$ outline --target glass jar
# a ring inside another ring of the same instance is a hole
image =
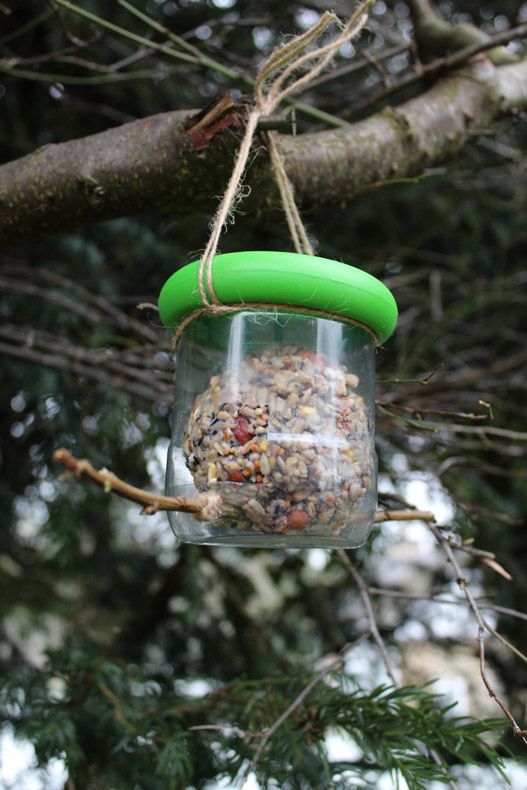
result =
[[[376,504],[376,456],[374,446],[374,357],[376,344],[385,340],[394,329],[397,313],[395,302],[387,288],[369,274],[339,262],[289,253],[255,252],[216,256],[213,284],[219,300],[233,312],[215,314],[202,309],[198,261],[185,267],[166,281],[158,304],[163,322],[172,328],[193,313],[177,347],[175,396],[165,493],[201,502],[199,516],[183,512],[169,512],[169,520],[178,540],[194,543],[263,547],[356,547],[366,540],[374,520]]]

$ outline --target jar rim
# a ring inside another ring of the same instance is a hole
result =
[[[379,344],[387,340],[394,330],[397,320],[397,305],[389,289],[379,280],[368,273],[346,263],[320,257],[288,252],[268,251],[242,251],[215,256],[213,274],[214,289],[222,304],[248,306],[252,303],[264,303],[273,306],[297,306],[300,314],[303,307],[339,316],[363,325],[371,330]],[[162,287],[158,302],[160,317],[165,326],[174,329],[183,318],[203,307],[198,284],[199,260],[184,266],[173,274]]]

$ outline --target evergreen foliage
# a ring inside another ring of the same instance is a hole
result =
[[[146,677],[138,667],[103,658],[96,648],[50,653],[47,671],[24,671],[14,676],[1,701],[16,723],[17,732],[32,741],[42,762],[67,753],[71,775],[96,779],[96,783],[108,787],[146,786],[156,788],[198,786],[214,778],[237,780],[252,758],[255,742],[278,718],[311,678],[305,671],[253,680],[237,679],[198,698],[185,692],[189,680],[179,681],[160,673]],[[329,673],[326,681],[316,685],[305,701],[284,723],[266,748],[255,770],[263,786],[297,787],[346,786],[360,779],[373,788],[381,770],[404,778],[411,790],[426,789],[431,781],[449,783],[448,763],[479,764],[482,760],[496,767],[505,780],[502,758],[488,742],[488,733],[503,731],[503,719],[473,720],[451,716],[451,710],[427,688],[379,686],[368,693],[353,687],[347,674]],[[357,762],[331,762],[326,755],[325,738],[332,730],[350,734],[365,757]],[[437,764],[430,758],[431,749],[441,757]],[[26,690],[21,703],[20,688]]]

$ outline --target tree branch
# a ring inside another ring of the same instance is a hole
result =
[[[413,593],[390,589],[380,588],[368,586],[368,594],[375,596],[379,596],[384,598],[399,599],[413,601],[425,601],[435,603],[466,607],[467,603],[466,599],[458,599],[446,598],[440,593],[436,593],[432,592],[428,595]],[[527,614],[523,612],[499,605],[490,603],[484,600],[480,603],[478,600],[479,610],[488,610],[522,620],[527,621]]]
[[[500,32],[494,36],[485,38],[455,51],[444,57],[438,58],[424,65],[420,64],[395,82],[383,86],[378,90],[350,108],[345,117],[356,116],[364,112],[366,108],[372,107],[407,88],[441,74],[457,69],[476,56],[493,49],[499,44],[507,43],[515,39],[527,36],[527,23],[515,28]],[[507,80],[504,80],[503,90],[507,88]]]
[[[68,450],[62,448],[54,452],[53,458],[79,477],[83,476],[87,477],[104,489],[107,493],[112,492],[124,498],[142,505],[144,514],[149,515],[159,511],[179,511],[197,514],[206,520],[209,516],[211,503],[211,494],[207,493],[199,496],[194,500],[183,497],[172,497],[155,494],[132,486],[121,479],[107,469],[96,470],[88,459],[76,459]],[[427,522],[435,522],[435,517],[431,512],[414,510],[400,511],[392,511],[387,510],[376,513],[375,522],[381,522],[395,520],[419,520]]]
[[[62,448],[54,452],[53,458],[79,477],[84,475],[100,486],[108,493],[112,492],[123,498],[143,505],[143,511],[147,514],[152,514],[160,510],[175,510],[188,513],[199,514],[202,508],[201,502],[197,499],[191,500],[185,497],[169,497],[149,492],[130,485],[105,468],[97,471],[87,459],[77,459],[66,450]]]
[[[155,350],[142,348],[151,354],[140,355],[129,351],[117,351],[113,349],[92,349],[74,344],[62,337],[28,327],[6,324],[0,328],[0,353],[48,367],[72,373],[92,379],[104,385],[118,388],[149,401],[169,403],[173,396],[172,375],[167,371],[162,371],[163,363],[155,360]]]
[[[517,58],[499,45],[506,43],[509,39],[494,41],[494,37],[471,24],[454,24],[446,21],[436,9],[430,0],[408,0],[414,25],[415,38],[419,53],[424,60],[429,60],[435,57],[462,50],[468,47],[482,45],[484,49],[490,49],[489,55],[493,63],[497,65],[514,62]]]
[[[192,111],[177,111],[155,115],[88,137],[44,147],[31,154],[0,167],[0,233],[4,243],[41,234],[72,229],[85,223],[148,211],[186,212],[190,209],[212,209],[214,197],[226,182],[245,119],[246,104],[233,104],[209,126],[193,135]],[[478,63],[441,80],[429,90],[394,109],[388,108],[348,127],[279,138],[279,147],[299,205],[339,203],[394,179],[411,176],[455,154],[475,132],[503,114],[527,106],[527,61],[497,68],[490,63]],[[266,208],[274,203],[275,190],[267,159],[259,158],[247,178],[258,198],[258,205]]]
[[[465,577],[454,553],[451,543],[434,524],[427,524],[428,528],[434,536],[450,562],[456,575],[456,582],[464,594],[468,604],[473,613],[478,625],[478,635],[477,640],[479,645],[480,667],[481,678],[489,694],[493,698],[510,722],[514,733],[519,738],[527,745],[527,731],[519,726],[511,712],[492,686],[486,673],[484,640],[487,633],[493,636],[505,646],[521,658],[527,662],[526,656],[491,626],[483,617],[479,606],[470,589],[468,581]]]
[[[394,686],[398,686],[392,664],[390,660],[386,646],[380,634],[373,609],[368,587],[362,576],[350,560],[347,553],[344,549],[338,549],[337,553],[342,563],[349,574],[352,578],[359,590],[368,619],[370,631],[376,643],[383,661],[387,675]]]

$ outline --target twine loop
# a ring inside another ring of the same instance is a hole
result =
[[[222,232],[236,205],[243,196],[242,183],[254,136],[261,117],[272,114],[284,99],[306,88],[328,65],[342,46],[357,36],[367,21],[367,11],[374,0],[362,0],[347,23],[343,24],[333,12],[325,12],[315,24],[304,33],[279,46],[262,65],[255,82],[253,107],[248,114],[244,133],[227,187],[211,224],[210,235],[199,265],[198,282],[201,300],[203,306],[186,317],[175,332],[174,345],[176,349],[184,330],[192,320],[206,313],[220,313],[237,310],[240,306],[223,305],[217,295],[213,284],[213,265]],[[295,251],[301,254],[314,255],[314,251],[294,198],[294,192],[277,145],[277,132],[269,131],[266,136],[272,171],[278,186],[282,204]],[[338,25],[339,32],[332,40],[312,51],[307,51],[333,23]],[[296,73],[308,63],[312,64],[306,73],[296,77]],[[269,309],[279,309],[282,305],[265,305]]]

